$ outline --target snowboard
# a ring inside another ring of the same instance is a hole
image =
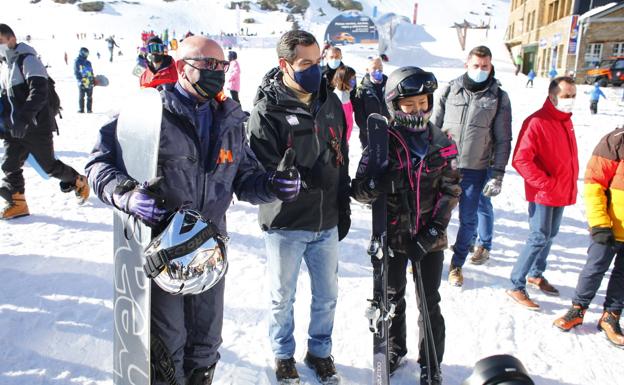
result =
[[[387,216],[386,195],[382,194],[372,203],[372,233],[368,253],[371,258],[373,269],[373,298],[369,300],[370,305],[366,313],[369,320],[369,328],[373,335],[373,367],[372,384],[377,385],[389,385],[388,338],[389,327],[394,310],[394,306],[389,304],[387,289],[389,253],[387,242]],[[388,149],[388,120],[380,114],[373,113],[367,119],[368,143],[368,152],[369,158],[366,172],[372,183],[385,171],[387,165]]]
[[[114,213],[114,337],[113,346],[114,350],[113,371],[115,385],[150,385],[150,282],[143,270],[144,259],[143,252],[151,239],[151,229],[118,209]],[[140,183],[150,180],[156,176],[162,114],[162,104],[159,92],[151,87],[141,90],[127,100],[120,113],[117,125],[117,136],[127,174]]]

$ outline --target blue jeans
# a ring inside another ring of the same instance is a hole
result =
[[[530,233],[526,243],[519,256],[513,268],[511,275],[511,281],[515,290],[525,289],[527,275],[536,278],[541,277],[546,268],[546,260],[551,247],[553,238],[557,235],[563,215],[564,207],[553,207],[529,202],[529,225]]]
[[[471,242],[471,245],[481,246],[488,250],[491,250],[492,245],[494,221],[494,216],[493,207],[491,202],[491,198],[481,194],[479,201],[477,213],[478,219],[477,230],[473,235]]]
[[[267,252],[271,294],[271,311],[269,325],[269,333],[275,358],[286,359],[293,357],[295,351],[293,307],[297,285],[297,281],[302,259],[304,259],[310,276],[312,296],[308,332],[308,352],[317,357],[325,358],[331,354],[332,344],[331,338],[338,293],[338,235],[337,226],[320,232],[293,230],[270,230],[265,232],[265,243]]]
[[[592,242],[588,250],[588,258],[579,276],[573,303],[587,308],[591,302],[600,286],[604,276],[615,256],[615,262],[607,288],[604,305],[604,310],[614,312],[621,312],[624,308],[624,243],[618,242],[613,246]]]
[[[454,247],[454,253],[451,262],[453,266],[460,267],[464,265],[474,234],[477,229],[477,212],[482,191],[487,181],[487,170],[479,170],[461,169],[461,180],[460,185],[462,190],[459,202],[459,221],[460,223]]]

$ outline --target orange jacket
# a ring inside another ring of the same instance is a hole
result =
[[[624,127],[615,130],[603,137],[595,148],[586,168],[585,177],[584,197],[589,227],[607,227],[612,228],[615,237],[619,242],[624,242]]]

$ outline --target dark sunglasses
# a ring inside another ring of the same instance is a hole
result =
[[[220,60],[215,58],[193,57],[188,57],[182,59],[185,63],[194,68],[198,70],[205,70],[216,71],[221,70],[227,72],[230,66],[230,62],[225,60]],[[194,61],[194,63],[187,62],[190,60]]]
[[[164,53],[165,49],[165,48],[164,44],[156,43],[151,43],[146,46],[148,54],[149,53]]]

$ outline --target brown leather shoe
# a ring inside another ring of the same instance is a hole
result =
[[[15,193],[11,195],[11,200],[7,202],[7,205],[0,212],[0,219],[6,220],[13,219],[29,215],[29,209],[27,204],[23,193]]]
[[[477,265],[481,265],[485,263],[489,258],[490,254],[490,251],[486,249],[482,246],[478,246],[472,255],[470,259],[471,264]]]
[[[547,279],[543,277],[527,277],[527,284],[530,286],[540,290],[545,294],[551,296],[559,296],[559,291],[547,281]]]
[[[568,311],[565,315],[561,317],[556,319],[552,324],[562,331],[567,332],[573,328],[578,326],[582,324],[584,315],[587,309],[583,308],[579,305],[574,304]]]
[[[521,289],[522,290],[506,290],[506,294],[519,304],[530,310],[539,310],[540,306],[536,303],[531,300],[525,290]]]
[[[87,200],[89,196],[90,192],[90,188],[86,177],[82,175],[77,175],[75,183],[75,194],[78,199],[79,204],[84,204]]]
[[[462,267],[458,267],[454,266],[451,264],[449,268],[449,272],[448,279],[449,284],[456,287],[461,287],[463,284],[463,278]]]
[[[620,348],[624,348],[624,337],[619,323],[620,319],[620,315],[613,312],[605,311],[602,316],[597,326],[598,330],[604,331],[606,336],[611,343],[616,346]]]

